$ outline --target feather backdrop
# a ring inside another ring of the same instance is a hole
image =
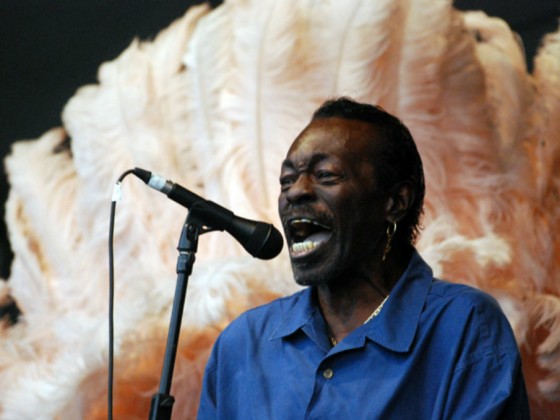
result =
[[[229,0],[213,11],[205,6],[194,7],[150,42],[135,41],[117,59],[100,67],[98,84],[81,88],[63,110],[64,127],[49,131],[36,141],[16,143],[5,163],[11,187],[6,216],[15,257],[8,283],[0,282],[0,297],[15,299],[23,314],[18,324],[0,326],[0,419],[98,419],[106,417],[107,309],[108,282],[107,243],[111,190],[121,172],[136,166],[157,172],[246,217],[264,219],[278,225],[276,210],[277,180],[280,164],[292,140],[306,124],[313,110],[326,98],[342,94],[380,105],[401,118],[411,129],[424,160],[427,185],[426,210],[418,248],[440,277],[477,286],[498,298],[513,327],[521,349],[534,418],[547,419],[560,409],[560,242],[555,235],[560,218],[560,31],[547,36],[536,58],[533,74],[527,74],[521,44],[504,22],[480,13],[454,11],[450,0],[348,1],[310,0]],[[115,414],[116,418],[147,418],[152,394],[157,390],[174,289],[176,249],[186,210],[133,179],[123,181],[123,199],[117,206],[115,229]],[[174,418],[194,418],[206,358],[218,331],[244,310],[295,290],[286,253],[266,262],[253,259],[227,234],[215,232],[201,237],[195,267],[190,280],[172,391],[176,399]]]

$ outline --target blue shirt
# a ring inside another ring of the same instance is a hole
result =
[[[415,251],[407,269],[395,286],[383,309],[377,317],[355,330],[334,347],[330,345],[324,320],[316,303],[313,288],[307,289],[246,312],[228,326],[217,339],[206,368],[198,415],[198,419],[262,419],[330,419],[528,419],[529,412],[519,353],[510,325],[494,299],[477,289],[434,279],[430,268]]]

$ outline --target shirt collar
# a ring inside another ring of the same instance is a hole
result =
[[[409,350],[413,342],[433,279],[433,274],[431,269],[415,249],[407,268],[394,287],[382,310],[376,318],[365,325],[365,335],[371,340],[391,350],[398,352],[405,352]]]
[[[359,328],[360,334],[348,336],[356,344],[363,341],[364,336],[380,345],[397,352],[405,352],[410,349],[419,324],[421,314],[433,279],[432,270],[415,249],[407,268],[397,282],[379,315],[373,320]],[[301,329],[308,331],[317,331],[317,319],[320,315],[311,287],[297,293],[292,306],[285,314],[280,323],[270,338],[274,339],[288,336]]]
[[[308,324],[312,324],[314,319],[319,311],[314,299],[311,286],[295,294],[292,307],[288,310],[282,318],[278,328],[275,329],[270,339],[282,338],[290,335],[301,329]]]

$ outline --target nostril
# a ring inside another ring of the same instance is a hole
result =
[[[291,186],[287,193],[287,199],[292,202],[307,200],[313,199],[314,195],[314,191],[312,187],[309,182],[303,181],[298,181]]]

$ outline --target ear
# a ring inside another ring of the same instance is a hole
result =
[[[395,187],[393,191],[387,199],[385,210],[385,217],[387,221],[391,223],[400,221],[408,212],[415,198],[415,191],[411,184],[407,182],[403,182]]]

